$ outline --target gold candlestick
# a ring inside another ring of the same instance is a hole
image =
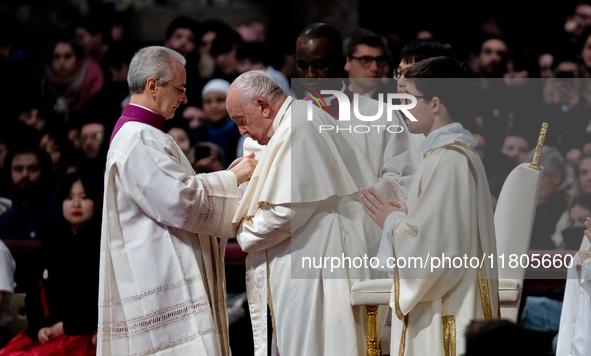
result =
[[[538,165],[539,157],[541,153],[543,145],[544,140],[547,132],[548,123],[544,122],[543,122],[538,141],[532,161],[529,167],[533,169],[538,169]]]

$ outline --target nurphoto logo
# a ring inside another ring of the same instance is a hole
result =
[[[417,103],[417,99],[412,95],[404,93],[387,93],[387,102],[383,102],[383,93],[379,94],[377,102],[377,111],[374,115],[366,116],[361,113],[359,107],[359,94],[354,92],[353,99],[353,112],[356,118],[361,121],[368,122],[379,120],[382,116],[385,108],[388,122],[392,122],[393,112],[397,110],[402,112],[411,121],[418,121],[408,110],[414,108]],[[336,90],[321,90],[319,94],[308,89],[308,96],[322,109],[321,101],[325,108],[328,106],[321,95],[333,95],[338,99],[339,115],[339,121],[351,121],[350,114],[351,103],[349,97],[343,92]],[[308,121],[312,121],[312,101],[308,101],[307,115]],[[405,104],[401,104],[399,99],[404,99]],[[317,94],[318,98],[315,97],[309,93]],[[394,102],[396,99],[396,105]]]

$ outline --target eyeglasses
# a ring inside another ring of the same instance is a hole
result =
[[[406,105],[408,101],[408,104],[410,104],[411,100],[410,99],[400,98],[400,100],[401,104]],[[421,98],[425,98],[426,97],[421,95],[417,95],[406,93],[405,94],[411,95],[417,99]]]
[[[386,61],[384,56],[379,56],[375,57],[369,56],[362,56],[360,57],[350,56],[350,58],[359,61],[360,65],[364,67],[369,67],[374,60],[378,66],[380,66],[384,65]]]
[[[395,70],[394,74],[394,78],[397,80],[401,78],[407,72],[410,67],[407,68],[403,70],[399,67]]]
[[[165,85],[173,88],[177,90],[177,92],[178,90],[181,96],[183,95],[186,95],[186,87],[185,87],[182,89],[176,87],[167,83],[163,83],[162,85]]]
[[[103,134],[101,133],[92,133],[94,134],[82,135],[81,134],[80,138],[82,142],[86,142],[88,140],[98,141],[102,139],[103,138]]]

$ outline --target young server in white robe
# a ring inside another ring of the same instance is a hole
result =
[[[439,78],[466,78],[466,73],[460,63],[450,57],[436,57],[415,63],[406,74],[406,92],[417,99],[416,107],[410,111],[418,121],[406,121],[412,133],[423,133],[426,137],[422,144],[424,157],[415,174],[406,203],[389,201],[372,188],[362,190],[365,211],[383,228],[382,240],[379,255],[385,265],[388,258],[396,263],[391,264],[394,283],[390,305],[393,309],[390,355],[462,355],[465,348],[464,331],[472,319],[494,319],[499,317],[497,275],[490,261],[496,261],[496,245],[492,207],[487,179],[482,163],[474,148],[476,144],[470,133],[451,118],[463,100],[459,86],[447,87],[455,80]],[[436,267],[436,262],[431,257],[441,257],[461,258],[461,263]],[[411,261],[425,262],[415,266]],[[463,261],[480,262],[471,264]]]
[[[128,79],[132,99],[114,128],[106,164],[100,271],[98,336],[97,355],[230,355],[229,349],[223,261],[221,255],[227,238],[234,235],[231,221],[238,204],[237,185],[247,180],[254,169],[255,161],[245,157],[230,170],[210,174],[196,175],[182,151],[172,138],[161,130],[163,123],[174,116],[174,112],[181,103],[186,103],[184,57],[172,50],[162,47],[146,47],[138,52],[131,61]],[[222,246],[218,247],[217,237],[222,238]]]

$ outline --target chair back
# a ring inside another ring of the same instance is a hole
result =
[[[498,263],[499,293],[499,300],[501,308],[501,317],[513,321],[517,320],[525,273],[525,269],[519,262],[517,268],[512,268],[509,264],[512,254],[518,258],[528,253],[536,210],[538,197],[542,176],[543,167],[537,166],[548,124],[544,123],[532,163],[522,163],[512,170],[506,179],[499,195],[494,216],[494,220],[497,248],[497,260],[504,263]]]
[[[533,169],[528,163],[522,163],[511,171],[504,183],[499,196],[495,212],[494,219],[498,256],[504,255],[504,265],[507,267],[510,254],[520,256],[527,253],[529,248],[535,215],[542,174],[542,168]],[[499,278],[523,279],[525,271],[512,268],[503,268],[499,265]]]

